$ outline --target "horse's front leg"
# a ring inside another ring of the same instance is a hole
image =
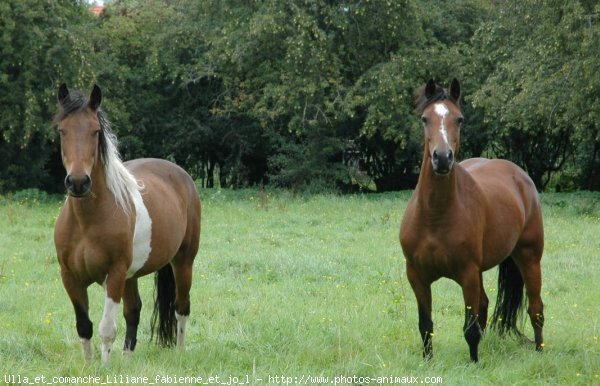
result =
[[[99,333],[101,341],[101,348],[102,362],[107,363],[109,359],[116,336],[117,328],[116,319],[119,309],[120,302],[124,291],[126,276],[126,267],[113,267],[109,272],[103,285],[105,290],[105,301],[103,315],[99,327]]]
[[[84,357],[86,361],[90,361],[92,358],[92,349],[91,340],[93,333],[93,325],[88,315],[89,306],[87,288],[84,284],[80,283],[70,271],[67,267],[61,267],[61,277],[65,288],[74,308],[76,320],[76,328],[81,341],[84,353]]]
[[[419,328],[420,333],[423,343],[423,357],[427,360],[432,358],[433,352],[432,346],[433,326],[433,322],[431,317],[432,309],[431,283],[423,280],[416,270],[411,267],[407,260],[407,276],[417,300],[418,304]]]
[[[478,269],[474,268],[467,271],[463,276],[459,282],[462,288],[465,305],[465,321],[463,329],[465,339],[469,345],[470,357],[473,362],[478,362],[478,346],[482,336],[482,331],[479,322],[480,294],[481,284],[480,282],[481,274]]]

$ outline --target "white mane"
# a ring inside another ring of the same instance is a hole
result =
[[[99,118],[101,123],[105,142],[105,149],[102,160],[105,169],[106,181],[108,189],[112,192],[118,207],[122,209],[128,214],[130,213],[132,204],[132,195],[135,190],[141,191],[144,187],[143,183],[137,181],[133,175],[127,170],[122,161],[117,148],[118,141],[116,136],[110,129],[110,124],[103,114],[99,114]]]

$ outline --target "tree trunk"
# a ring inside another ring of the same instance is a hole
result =
[[[214,188],[214,166],[215,164],[211,158],[209,157],[207,164],[207,170],[206,187],[209,188]]]

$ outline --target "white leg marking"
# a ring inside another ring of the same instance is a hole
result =
[[[91,340],[83,338],[81,338],[82,347],[83,347],[84,356],[85,360],[89,362],[90,361],[92,360],[92,351]]]
[[[439,129],[446,144],[450,144],[449,143],[445,126],[445,119],[449,111],[447,107],[444,104],[440,103],[436,103],[434,106],[434,110],[436,113],[441,119],[440,129]]]
[[[119,304],[112,300],[110,297],[106,296],[104,310],[102,319],[99,325],[99,335],[101,339],[102,351],[102,362],[107,363],[109,359],[116,336],[117,329],[116,322],[116,318],[119,308]]]
[[[136,215],[136,219],[133,240],[133,256],[132,263],[127,272],[127,278],[132,277],[138,270],[142,268],[148,259],[151,251],[151,241],[152,221],[146,206],[145,205],[141,194],[139,190],[134,190],[132,193],[133,202],[135,207]]]
[[[176,312],[175,314],[177,322],[177,347],[181,349],[184,349],[184,344],[186,327],[186,323],[189,316],[183,315],[181,315]]]

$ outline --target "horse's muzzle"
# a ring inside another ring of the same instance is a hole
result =
[[[452,149],[448,149],[447,151],[440,151],[434,150],[432,154],[432,164],[434,172],[439,175],[447,175],[450,171],[454,163],[454,155]]]
[[[88,195],[91,190],[92,182],[91,178],[87,175],[80,177],[76,178],[71,175],[67,175],[65,179],[65,186],[69,195],[75,197],[84,197]]]

